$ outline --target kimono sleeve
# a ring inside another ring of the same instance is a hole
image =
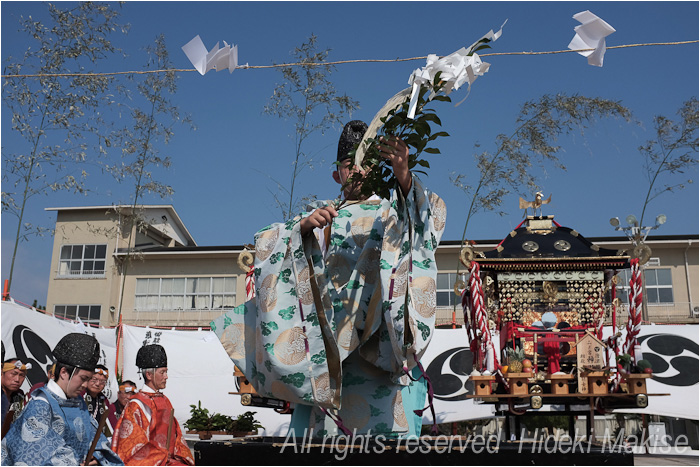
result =
[[[409,302],[407,308],[409,312],[407,322],[413,337],[413,342],[409,352],[413,353],[416,361],[420,360],[428,345],[434,332],[436,311],[437,269],[435,253],[445,228],[446,222],[446,205],[442,199],[423,185],[418,178],[414,176],[414,188],[411,194],[406,200],[406,210],[411,221],[411,227],[409,261],[410,261],[408,287]]]
[[[92,456],[98,461],[99,465],[110,465],[108,466],[117,465],[124,465],[124,463],[116,453],[112,450],[110,446],[110,442],[107,437],[103,434],[101,434],[96,448]]]
[[[23,414],[12,426],[2,442],[2,465],[77,465],[84,460],[67,444],[61,435],[65,426],[66,420],[58,416],[54,417],[49,402],[42,400],[33,400],[25,409]]]
[[[212,323],[212,329],[219,337],[224,347],[238,368],[244,373],[259,395],[304,404],[334,408],[339,406],[340,359],[332,330],[332,306],[325,290],[325,278],[319,246],[312,235],[302,238],[300,226],[303,215],[284,223],[273,224],[255,234],[255,298],[227,313]]]

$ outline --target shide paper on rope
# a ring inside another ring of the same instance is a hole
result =
[[[605,38],[616,30],[603,20],[587,10],[576,14],[572,17],[583,24],[574,28],[576,34],[567,47],[572,50],[589,49],[595,49],[592,51],[587,51],[577,52],[581,55],[588,58],[589,65],[602,67],[603,63],[603,59],[606,49]]]
[[[440,79],[445,81],[442,91],[448,96],[453,90],[457,90],[466,83],[468,84],[468,93],[472,83],[489,70],[490,64],[482,61],[474,51],[477,46],[485,40],[492,42],[496,40],[501,36],[503,27],[507,20],[495,34],[492,30],[468,48],[462,48],[447,56],[440,58],[434,54],[428,55],[426,66],[420,69],[416,69],[409,78],[408,83],[412,88],[408,114],[408,118],[414,118],[420,87],[427,83],[432,83],[436,74],[441,71]],[[428,101],[434,97],[434,93],[429,96]]]
[[[224,47],[220,49],[218,41],[211,51],[207,51],[199,35],[182,47],[182,49],[196,70],[202,75],[211,70],[221,71],[227,68],[231,74],[238,66],[238,49],[236,45],[230,46],[223,40]]]

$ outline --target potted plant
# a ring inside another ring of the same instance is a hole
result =
[[[235,419],[231,419],[226,428],[226,432],[233,434],[234,437],[238,437],[257,434],[257,429],[265,429],[254,416],[256,412],[248,411],[242,414],[241,414]]]
[[[210,439],[213,434],[227,434],[229,424],[233,421],[230,416],[224,415],[218,413],[210,414],[209,410],[201,406],[201,401],[198,401],[198,406],[190,405],[190,409],[191,417],[184,424],[187,429],[187,434],[198,434],[200,439]]]

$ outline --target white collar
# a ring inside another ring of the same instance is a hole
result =
[[[49,380],[47,384],[46,383],[46,388],[56,395],[60,398],[66,400],[67,400],[67,397],[65,393],[61,387],[53,380]]]
[[[161,391],[157,391],[152,388],[149,386],[144,384],[144,385],[141,390],[142,392],[151,393],[158,393]]]
[[[371,196],[364,200],[360,200],[363,201],[369,201],[380,200],[381,198],[376,194],[372,194]],[[347,200],[344,193],[343,192],[342,197],[343,201],[351,201],[349,202],[356,201],[361,201],[359,200]]]

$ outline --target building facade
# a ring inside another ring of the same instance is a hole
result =
[[[243,303],[246,297],[245,272],[237,263],[245,246],[198,246],[171,205],[150,205],[133,209],[129,206],[108,206],[48,208],[57,213],[56,227],[47,300],[47,312],[60,317],[106,326],[116,326],[120,320],[125,324],[185,328],[206,327],[225,310]],[[646,242],[652,249],[651,259],[643,266],[646,291],[646,314],[649,321],[659,323],[698,323],[698,284],[700,280],[698,264],[698,237],[687,235],[649,236]],[[463,322],[460,300],[454,291],[455,281],[466,278],[465,267],[459,262],[460,242],[443,240],[437,251],[437,326],[461,326]],[[626,237],[587,238],[600,247],[621,251],[631,247]],[[617,314],[619,323],[624,325],[628,272],[623,270],[617,287],[623,310]],[[486,251],[496,248],[500,240],[476,241],[475,251]]]

